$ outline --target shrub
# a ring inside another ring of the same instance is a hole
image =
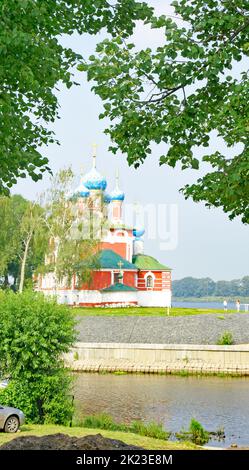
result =
[[[232,333],[228,331],[226,331],[219,337],[217,345],[232,345],[234,342]]]
[[[42,375],[29,380],[22,379],[20,380],[11,380],[10,383],[4,390],[0,391],[0,402],[4,405],[16,407],[22,410],[25,414],[27,422],[37,423],[41,424],[46,423],[63,424],[67,425],[71,422],[73,411],[72,397],[69,394],[71,379],[66,375],[64,369],[46,377]]]
[[[55,300],[48,300],[41,294],[27,291],[21,294],[16,294],[9,292],[0,297],[0,375],[12,377],[9,386],[0,392],[0,402],[5,405],[21,408],[27,417],[27,421],[39,423],[49,422],[59,424],[66,424],[70,421],[72,413],[72,399],[70,395],[71,379],[64,366],[62,354],[68,351],[75,338],[74,327],[74,321],[70,310],[63,306],[57,304]]]

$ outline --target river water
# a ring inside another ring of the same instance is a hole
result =
[[[187,308],[209,309],[222,310],[223,310],[223,302],[213,301],[197,301],[199,300],[191,301],[176,301],[172,300],[172,307]],[[228,302],[228,307],[227,305],[228,310],[236,310],[236,307],[235,302]],[[244,311],[244,306],[245,305],[241,306],[241,311]]]
[[[76,374],[75,391],[75,401],[79,415],[83,415],[105,413],[109,414],[118,421],[127,423],[133,420],[154,421],[162,424],[167,431],[176,432],[188,428],[191,418],[196,418],[208,431],[215,431],[219,428],[223,427],[226,435],[225,441],[210,440],[208,445],[220,447],[229,447],[233,442],[241,446],[249,446],[249,378],[241,378],[199,377],[191,376],[187,377],[151,375],[138,375],[130,374],[124,375],[84,373]]]

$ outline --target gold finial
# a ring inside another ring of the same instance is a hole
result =
[[[95,142],[93,145],[93,168],[96,168],[96,163],[97,149],[97,145]]]

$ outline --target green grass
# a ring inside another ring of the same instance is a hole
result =
[[[138,434],[141,436],[145,436],[158,439],[162,439],[166,440],[170,437],[170,433],[164,430],[162,425],[155,422],[144,423],[141,421],[133,421],[128,424],[116,422],[109,414],[101,413],[103,414],[90,415],[83,417],[80,422],[75,422],[76,427],[78,425],[84,428],[97,428],[103,430],[108,430],[125,432]]]
[[[128,444],[136,445],[145,449],[154,450],[183,450],[198,449],[198,447],[189,442],[180,443],[151,438],[152,437],[141,436],[137,434],[117,431],[103,430],[90,428],[74,427],[68,427],[56,425],[34,425],[30,424],[22,427],[20,433],[14,434],[0,433],[0,445],[20,436],[40,436],[49,435],[57,433],[61,433],[77,437],[82,437],[88,435],[93,435],[101,433],[105,437],[120,440]]]
[[[230,345],[234,344],[233,336],[231,332],[227,331],[224,331],[222,335],[219,338],[217,344],[220,345]]]
[[[167,309],[160,307],[133,307],[119,308],[83,307],[74,307],[73,311],[76,316],[82,316],[80,317],[89,316],[163,316],[163,317],[167,316]],[[170,309],[170,317],[183,316],[197,315],[208,314],[218,314],[222,313],[224,315],[231,313],[235,313],[235,310],[229,310],[227,313],[222,310],[203,309],[191,308],[177,308],[173,307],[175,308]]]

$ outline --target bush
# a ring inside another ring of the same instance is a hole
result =
[[[31,380],[11,380],[9,385],[0,392],[0,402],[4,405],[16,407],[22,410],[25,414],[27,422],[42,424],[46,423],[61,424],[67,425],[71,422],[73,411],[72,397],[69,394],[71,382],[65,371],[61,370],[47,377],[38,375]]]
[[[9,386],[0,392],[0,402],[5,405],[21,408],[30,422],[42,423],[49,422],[59,424],[66,424],[71,420],[72,412],[72,399],[70,395],[71,380],[64,366],[62,354],[67,352],[75,339],[74,322],[71,312],[65,306],[59,305],[53,300],[48,300],[41,294],[27,291],[21,294],[16,294],[9,292],[0,297],[0,375],[11,377]]]
[[[232,345],[234,342],[232,333],[228,331],[226,331],[219,337],[217,345]]]

